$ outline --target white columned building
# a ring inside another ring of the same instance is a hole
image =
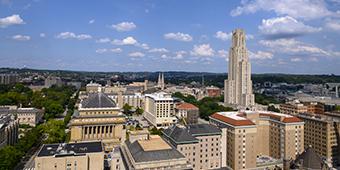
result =
[[[232,34],[232,43],[231,47],[229,51],[229,63],[228,78],[225,82],[225,93],[224,100],[226,105],[241,108],[251,108],[254,104],[254,95],[252,91],[251,70],[251,65],[249,61],[248,52],[246,46],[246,37],[245,32],[241,29],[235,29]]]

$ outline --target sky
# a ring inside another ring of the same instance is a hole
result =
[[[0,0],[0,67],[73,70],[86,71],[167,71],[214,72],[223,73],[227,72],[228,54],[231,42],[231,32],[237,28],[242,28],[246,33],[248,51],[253,73],[329,74],[340,74],[340,0],[189,0],[102,0],[98,1],[82,0]]]

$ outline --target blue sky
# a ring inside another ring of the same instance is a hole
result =
[[[187,71],[226,72],[231,31],[237,28],[243,28],[247,34],[247,45],[253,73],[277,73],[340,74],[340,0],[334,0],[204,0],[168,0],[102,0],[98,1],[82,0],[0,0],[0,67],[25,67],[43,69],[57,69],[95,71]]]

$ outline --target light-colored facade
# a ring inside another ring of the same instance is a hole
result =
[[[256,160],[257,156],[266,155],[278,159],[287,160],[294,159],[297,154],[303,151],[304,147],[304,125],[303,121],[294,116],[273,112],[242,111],[238,112],[220,112],[213,114],[210,118],[210,123],[214,124],[222,129],[222,138],[221,142],[222,152],[222,164],[223,167],[229,167],[234,169],[257,168],[257,162]]]
[[[159,169],[169,169],[182,170],[191,169],[191,167],[184,155],[168,144],[159,136],[150,136],[149,140],[139,140],[132,143],[126,141],[122,148],[122,152],[127,164],[126,169],[143,170],[148,169],[152,170]]]
[[[48,76],[45,80],[45,87],[50,87],[54,85],[58,86],[62,86],[63,84],[63,82],[61,78],[59,77],[52,76]]]
[[[324,115],[308,114],[300,114],[296,116],[305,122],[304,133],[304,144],[306,149],[310,145],[315,151],[317,153],[325,158],[328,162],[334,164],[332,165],[340,164],[340,144],[339,146],[340,138],[339,140],[340,132],[340,119],[329,116]]]
[[[110,170],[126,170],[126,168],[124,164],[122,155],[121,151],[121,147],[118,146],[117,148],[116,146],[112,152],[111,157],[110,167],[111,166]]]
[[[123,108],[124,105],[127,104],[135,108],[142,108],[143,106],[143,100],[144,98],[141,93],[126,93],[119,92],[112,94],[108,94],[108,96],[116,102],[118,107]]]
[[[231,106],[247,108],[251,107],[255,104],[254,97],[252,89],[251,72],[251,66],[249,61],[248,52],[246,46],[246,37],[245,32],[241,29],[235,29],[232,34],[232,45],[229,51],[229,61],[228,80],[225,81],[225,97],[224,95],[225,104]]]
[[[17,112],[17,118],[19,122],[19,124],[26,124],[31,126],[34,127],[42,120],[44,114],[44,110],[33,108],[18,108],[16,114]]]
[[[71,135],[70,142],[89,141],[97,141],[101,140],[104,144],[105,150],[111,150],[115,146],[125,141],[126,135],[126,131],[125,127],[126,117],[120,110],[112,100],[103,93],[91,93],[89,97],[80,103],[78,111],[79,113],[73,117],[70,123],[71,128]]]
[[[221,168],[221,135],[221,130],[214,126],[209,124],[199,124],[197,125],[190,125],[186,127],[177,127],[179,126],[172,127],[163,131],[163,137],[180,152],[187,158],[187,160],[192,166],[194,170],[198,170],[203,169],[203,170],[210,169],[216,169]]]
[[[158,93],[148,94],[145,95],[145,108],[144,115],[143,115],[151,124],[157,128],[164,128],[176,123],[177,123],[177,118],[175,117],[174,100],[169,93],[159,92]]]
[[[19,75],[17,74],[11,73],[7,73],[9,74],[0,74],[0,84],[11,84],[15,83],[19,81]]]
[[[159,73],[158,82],[157,83],[157,87],[161,89],[162,90],[166,89],[165,88],[164,73]]]
[[[14,119],[12,114],[0,114],[0,150],[3,146],[4,147],[7,145],[14,145],[18,140],[18,133],[19,125],[18,121]]]
[[[289,114],[296,115],[302,113],[322,114],[324,114],[324,104],[323,104],[319,102],[308,102],[292,101],[294,102],[284,104],[280,104],[280,112],[285,114]]]
[[[175,109],[176,111],[176,116],[180,119],[185,119],[186,123],[189,124],[194,124],[198,123],[199,113],[199,108],[192,104],[183,102],[184,103],[181,103],[177,104]]]
[[[81,143],[59,144],[49,144],[43,145],[36,158],[35,159],[35,170],[75,170],[73,169],[82,170],[104,170],[104,154],[101,142],[88,142],[86,143]]]
[[[86,87],[86,92],[89,93],[97,93],[102,91],[102,86],[101,84],[90,82],[92,83],[87,84]]]

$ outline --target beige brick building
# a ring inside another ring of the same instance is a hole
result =
[[[89,141],[96,141],[101,140],[103,143],[106,150],[111,150],[114,146],[119,144],[125,141],[126,132],[125,128],[126,116],[120,112],[120,109],[116,105],[109,97],[102,93],[91,93],[88,98],[84,99],[79,106],[79,113],[75,115],[72,119],[70,123],[71,135],[70,142]]]
[[[324,104],[323,104],[319,102],[303,102],[295,101],[293,102],[284,104],[280,104],[280,112],[285,114],[289,114],[296,115],[302,113],[307,113],[320,114],[324,114]]]
[[[87,142],[85,143],[58,144],[49,144],[43,145],[35,159],[35,170],[75,170],[73,169],[82,170],[104,170],[104,154],[103,147],[101,142]]]
[[[339,166],[340,162],[340,146],[339,144],[340,140],[339,135],[340,137],[340,119],[329,116],[323,115],[303,114],[299,114],[298,117],[305,122],[304,133],[304,143],[305,147],[311,146],[315,151],[318,154],[325,158],[328,162]]]
[[[189,125],[186,127],[182,127],[176,126],[163,130],[163,135],[164,139],[173,146],[187,158],[187,160],[192,166],[194,170],[205,169],[216,169],[221,168],[221,143],[220,145],[221,137],[221,130],[213,125],[207,124],[199,124],[195,125]]]
[[[26,124],[35,127],[42,119],[44,114],[44,110],[33,108],[18,108],[16,112],[17,118],[19,122],[19,124]]]
[[[173,124],[177,123],[177,118],[175,117],[174,100],[171,96],[170,94],[163,92],[157,92],[159,93],[147,94],[145,96],[145,111],[143,116],[145,117],[147,121],[157,128],[165,128]]]
[[[122,153],[127,165],[126,169],[143,170],[148,169],[152,170],[157,169],[169,169],[182,170],[191,169],[191,165],[187,161],[184,155],[172,147],[159,136],[150,136],[150,138],[146,140],[141,140],[135,141],[131,143],[130,141],[126,141],[122,148]]]
[[[256,160],[257,156],[266,155],[277,159],[281,159],[285,160],[294,159],[297,154],[303,151],[304,147],[304,138],[303,133],[304,123],[296,117],[279,113],[269,112],[244,111],[242,112],[217,112],[210,117],[210,123],[222,128],[221,150],[222,154],[222,167],[229,167],[233,169],[243,169],[256,168],[257,164]]]

